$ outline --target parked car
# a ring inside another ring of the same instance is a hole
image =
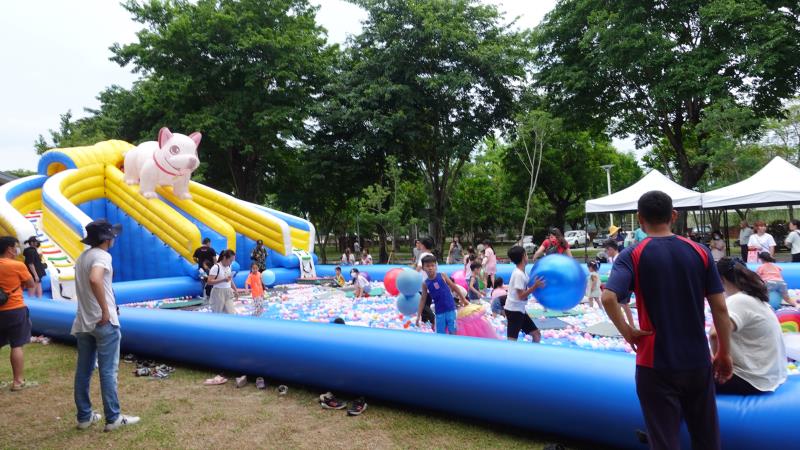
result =
[[[592,244],[594,248],[599,248],[603,246],[603,244],[609,237],[608,233],[604,232],[600,232],[602,233],[598,233],[592,241]]]
[[[534,241],[533,240],[533,236],[527,235],[529,236],[524,236],[522,243],[523,248],[527,251],[526,252],[530,254],[535,253],[537,247]]]
[[[585,230],[572,230],[565,233],[564,237],[570,247],[582,247],[586,245],[587,240],[587,236]]]

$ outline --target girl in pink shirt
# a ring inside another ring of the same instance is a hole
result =
[[[776,265],[774,257],[768,252],[760,252],[757,257],[761,263],[756,272],[765,283],[770,297],[770,304],[775,310],[781,307],[781,299],[785,302],[793,306],[797,306],[796,301],[788,296],[788,292],[787,285],[782,276],[782,269]]]
[[[491,244],[488,240],[484,240],[483,243],[485,247],[484,252],[483,264],[486,275],[486,286],[493,286],[495,277],[497,270],[497,259],[494,251]]]

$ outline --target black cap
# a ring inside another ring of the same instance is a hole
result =
[[[80,241],[83,243],[92,246],[96,246],[107,240],[113,239],[121,233],[122,229],[122,225],[118,224],[113,225],[104,219],[98,219],[86,225],[85,227],[87,236]]]
[[[33,242],[36,242],[41,243],[36,236],[31,236],[23,243],[29,244]]]

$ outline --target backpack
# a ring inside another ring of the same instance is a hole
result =
[[[11,295],[19,289],[19,286],[7,293],[4,289],[0,289],[0,306],[4,306],[8,301]]]

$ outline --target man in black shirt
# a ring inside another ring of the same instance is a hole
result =
[[[25,264],[32,276],[34,283],[34,287],[29,289],[29,296],[38,298],[42,298],[43,290],[41,282],[46,272],[45,273],[46,268],[38,251],[40,243],[35,236],[31,236],[25,243],[29,246],[22,252],[25,260]]]
[[[206,237],[202,242],[202,246],[196,249],[193,255],[193,259],[198,263],[198,270],[199,272],[204,294],[208,295],[206,292],[206,281],[210,268],[214,265],[217,255],[215,250],[211,246],[211,239]]]

